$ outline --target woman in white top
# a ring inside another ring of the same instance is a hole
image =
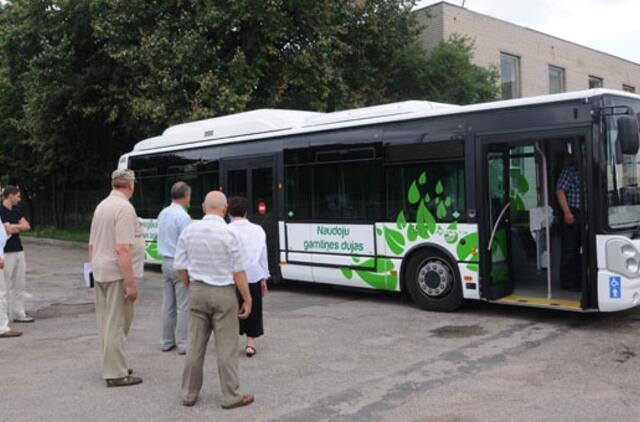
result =
[[[245,352],[248,357],[256,355],[255,338],[263,335],[262,297],[267,293],[267,280],[270,276],[268,268],[266,239],[266,235],[261,226],[252,223],[247,219],[248,201],[243,197],[231,197],[228,202],[228,210],[231,220],[229,227],[238,235],[244,248],[248,262],[248,266],[245,270],[247,277],[252,298],[252,311],[248,318],[240,321],[240,335],[246,334],[247,338]]]

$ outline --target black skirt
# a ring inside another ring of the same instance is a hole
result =
[[[240,335],[246,335],[253,338],[262,336],[264,334],[263,327],[262,305],[261,282],[249,283],[249,288],[252,299],[252,308],[251,313],[248,318],[240,321]],[[239,294],[239,302],[242,306],[243,301]]]

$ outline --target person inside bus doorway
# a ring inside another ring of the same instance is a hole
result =
[[[581,223],[582,219],[581,206],[582,182],[573,157],[570,153],[565,153],[562,164],[562,170],[556,183],[556,196],[562,213],[561,224],[561,265],[560,272],[562,289],[576,292],[581,290],[581,261],[580,257],[581,243]]]

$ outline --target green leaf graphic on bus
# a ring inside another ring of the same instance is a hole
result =
[[[418,237],[418,233],[416,229],[416,225],[414,224],[409,224],[407,230],[407,238],[410,242],[414,242],[417,238]]]
[[[396,221],[397,227],[399,230],[403,230],[405,227],[407,223],[406,216],[405,218],[404,211],[400,211],[400,212],[397,217]]]
[[[444,235],[445,241],[449,244],[455,244],[458,240],[459,236],[457,230],[457,223],[455,222],[451,224],[447,227],[447,228]]]
[[[376,260],[373,258],[363,261],[356,257],[353,257],[354,264],[358,266],[367,267],[376,265],[375,271],[362,270],[347,268],[342,268],[341,270],[343,274],[347,279],[351,279],[355,274],[368,284],[376,289],[383,290],[396,290],[397,284],[397,275],[394,271],[395,268],[393,262],[389,259],[385,258]]]
[[[435,232],[436,228],[436,223],[435,219],[433,215],[426,206],[424,201],[421,201],[418,210],[416,220],[416,227],[418,236],[426,240]]]
[[[145,250],[147,255],[152,259],[160,261],[162,260],[162,255],[161,257],[157,249],[157,242],[154,241],[147,244]]]
[[[393,253],[397,255],[401,254],[404,250],[405,239],[401,232],[392,229],[388,227],[384,227],[384,234],[385,240],[389,248]]]
[[[478,254],[478,237],[477,233],[470,233],[462,238],[459,242],[456,249],[456,254],[459,261],[468,261],[473,263],[477,263],[479,259]],[[471,271],[477,271],[477,264],[470,264],[467,268]]]
[[[444,186],[441,180],[437,181],[430,192],[426,186],[428,178],[427,172],[422,172],[417,179],[411,181],[406,197],[410,205],[414,206],[416,218],[415,222],[409,222],[404,210],[400,210],[397,215],[394,228],[387,226],[375,228],[377,235],[383,237],[389,252],[395,255],[402,256],[408,243],[414,242],[419,238],[426,240],[436,234],[442,236],[447,244],[455,245],[459,261],[472,262],[466,266],[471,271],[478,271],[477,233],[468,234],[462,238],[458,230],[458,225],[456,220],[447,226],[439,225],[438,221],[449,217],[453,202],[451,196],[446,196]],[[357,277],[376,289],[393,290],[397,289],[397,273],[394,267],[393,261],[387,258],[372,258],[362,261],[354,256],[354,263],[359,267],[371,268],[375,266],[375,270],[341,268],[341,272],[346,279]],[[435,207],[435,217],[432,211]]]

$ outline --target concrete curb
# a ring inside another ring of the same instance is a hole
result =
[[[45,245],[49,245],[58,246],[78,248],[87,249],[88,243],[73,241],[68,241],[55,239],[43,238],[30,237],[26,236],[21,236],[21,239],[24,244]]]

